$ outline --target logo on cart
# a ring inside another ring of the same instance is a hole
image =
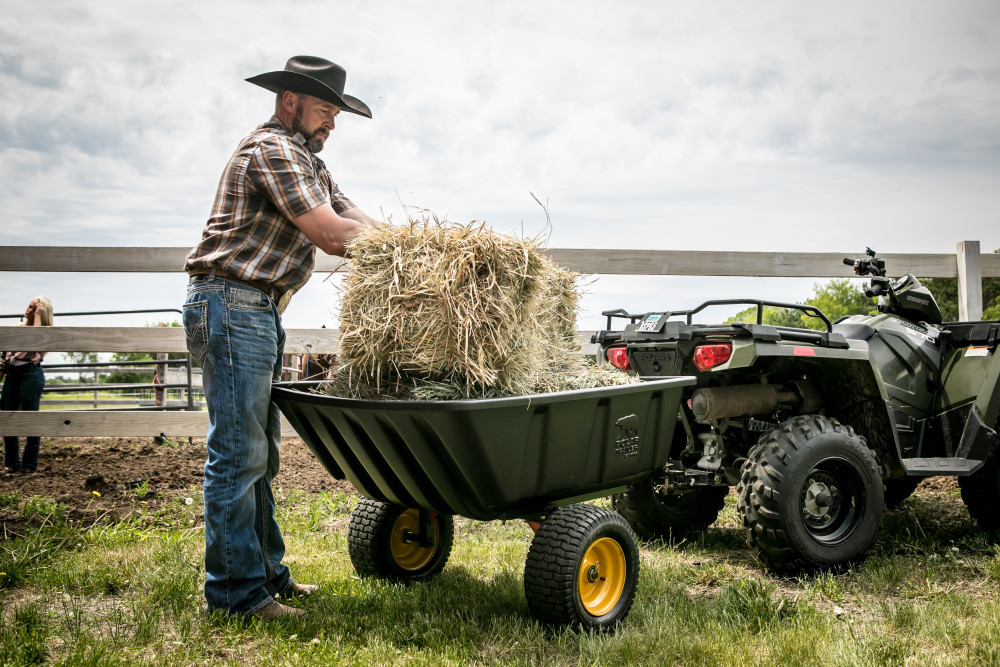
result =
[[[614,425],[619,428],[615,442],[615,452],[627,458],[637,455],[639,451],[640,436],[639,435],[639,418],[634,414],[619,418]]]

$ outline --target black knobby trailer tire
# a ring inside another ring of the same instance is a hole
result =
[[[742,516],[748,544],[762,562],[776,570],[809,569],[838,565],[862,558],[876,538],[884,509],[883,485],[875,455],[851,428],[825,416],[800,416],[791,419],[764,435],[750,451],[742,470],[738,493],[738,508]]]
[[[626,617],[632,605],[638,581],[639,554],[635,536],[625,519],[615,512],[591,505],[577,504],[556,509],[542,522],[530,546],[524,572],[524,591],[529,610],[540,621],[556,625],[582,626],[586,630],[611,631]]]
[[[714,523],[724,506],[730,487],[701,487],[682,494],[663,496],[655,491],[658,480],[648,479],[631,484],[624,492],[611,496],[612,508],[624,517],[639,537],[647,540],[659,538],[668,539],[703,530]]]
[[[454,533],[453,516],[436,513],[431,520],[433,543],[430,547],[422,547],[411,538],[407,541],[403,536],[403,531],[415,528],[418,511],[394,504],[362,498],[352,513],[348,531],[348,550],[351,561],[357,573],[363,577],[378,577],[404,582],[428,580],[440,573],[447,563],[453,545]]]

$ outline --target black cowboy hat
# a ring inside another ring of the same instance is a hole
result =
[[[248,78],[245,80],[276,93],[286,90],[306,94],[339,106],[343,110],[370,118],[372,114],[368,106],[360,100],[343,92],[346,78],[346,71],[338,65],[322,58],[310,56],[294,56],[288,60],[283,71],[274,71]]]

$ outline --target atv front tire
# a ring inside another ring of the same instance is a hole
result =
[[[357,573],[362,577],[373,576],[407,583],[429,579],[435,576],[445,567],[453,545],[454,529],[452,516],[435,513],[428,514],[428,526],[421,527],[421,514],[419,510],[388,503],[362,498],[352,513],[348,530],[348,553]],[[421,543],[421,528],[428,538]]]
[[[871,546],[879,530],[884,507],[883,484],[874,454],[852,428],[825,416],[799,416],[785,422],[765,435],[751,450],[743,467],[738,492],[738,508],[742,515],[748,544],[762,562],[776,570],[803,570],[834,566],[861,558]]]
[[[622,493],[613,495],[611,499],[612,508],[624,517],[638,536],[646,540],[660,538],[666,539],[704,530],[716,520],[724,505],[724,500],[729,491],[729,487],[700,487],[682,494],[662,495],[656,491],[657,479],[647,479],[632,484]]]

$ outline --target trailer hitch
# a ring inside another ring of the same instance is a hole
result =
[[[691,491],[698,487],[713,486],[735,486],[739,481],[739,471],[723,466],[716,470],[705,470],[686,467],[681,461],[669,461],[666,466],[664,472],[664,483],[655,487],[656,491],[663,495],[674,495]]]

